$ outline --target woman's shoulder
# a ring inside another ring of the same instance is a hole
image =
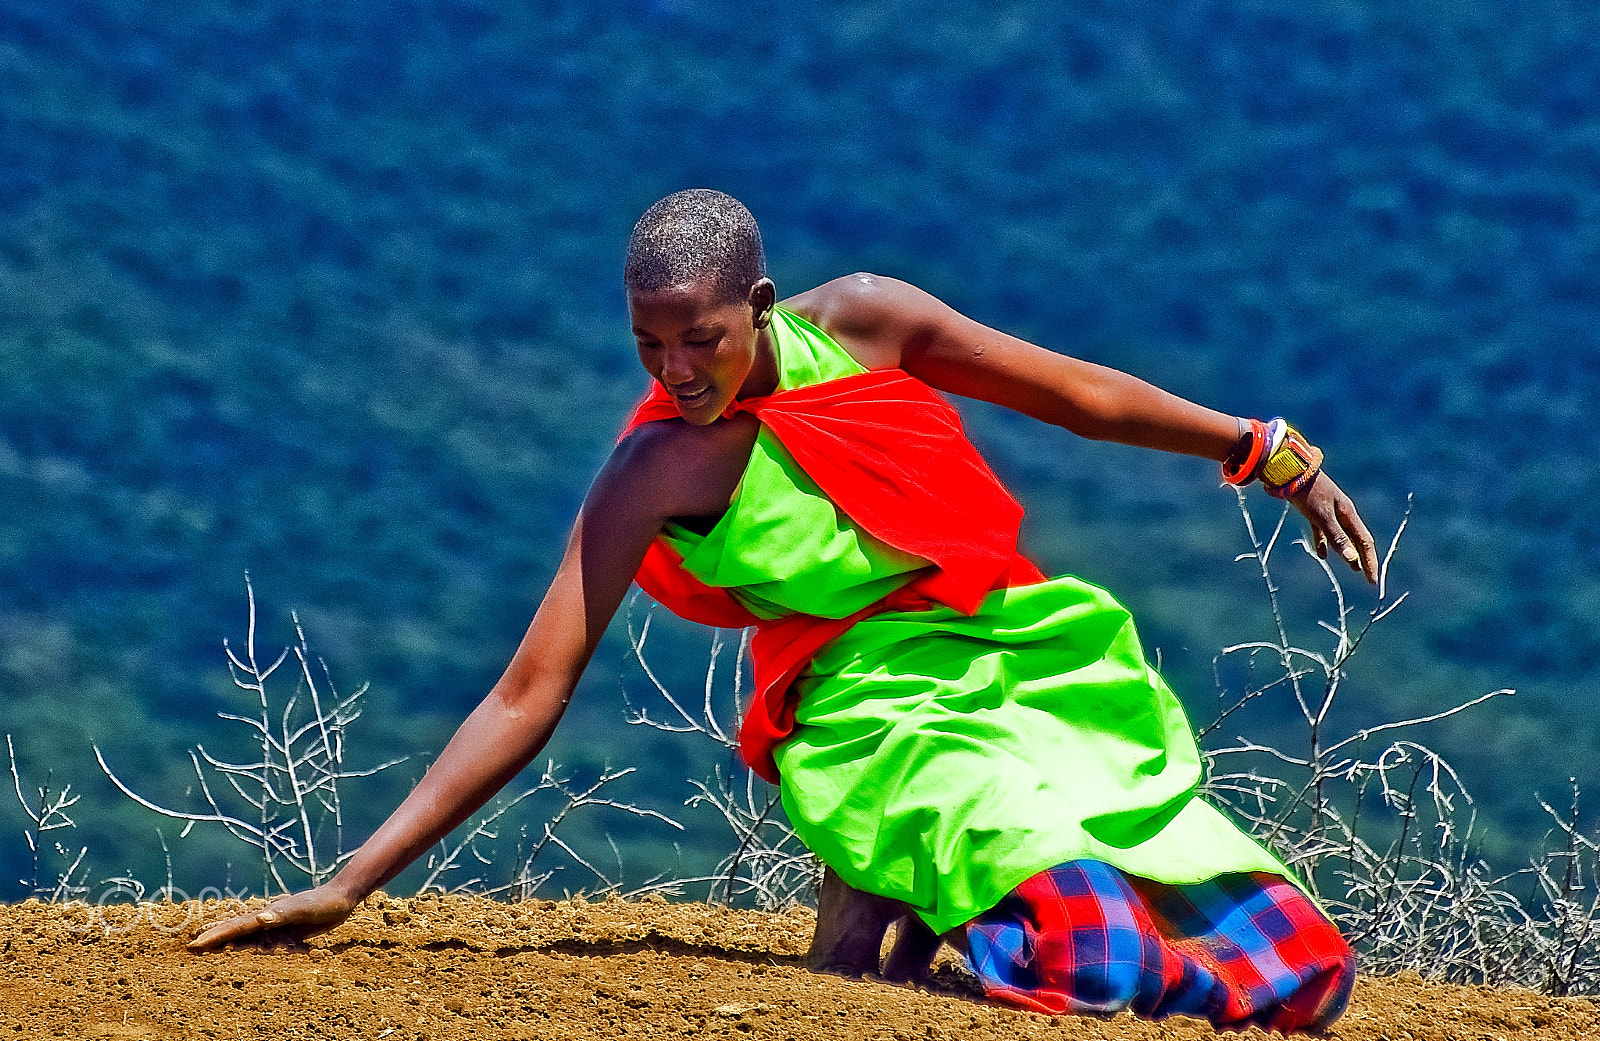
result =
[[[783,307],[801,316],[826,333],[868,369],[898,368],[908,348],[924,333],[943,305],[930,294],[902,280],[865,272],[857,272],[830,281],[781,302]]]
[[[603,471],[612,480],[644,497],[659,498],[663,516],[721,513],[747,464],[759,427],[753,415],[740,414],[701,427],[676,418],[644,423],[627,434],[615,447]]]
[[[619,440],[612,452],[613,463],[648,469],[668,459],[700,459],[713,460],[724,455],[747,454],[759,425],[753,416],[741,413],[708,424],[696,425],[676,417],[642,423]]]

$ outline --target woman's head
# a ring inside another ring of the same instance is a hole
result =
[[[731,195],[710,189],[690,189],[670,194],[650,207],[636,223],[628,244],[623,283],[630,294],[640,290],[654,291],[709,279],[724,303],[745,297],[752,286],[767,275],[759,228],[749,210]]]
[[[634,332],[645,369],[671,394],[686,420],[703,425],[716,419],[736,396],[771,392],[776,382],[776,363],[763,332],[775,301],[774,285],[766,276],[759,230],[750,212],[733,197],[706,188],[676,192],[655,203],[638,221],[629,240],[624,275]]]

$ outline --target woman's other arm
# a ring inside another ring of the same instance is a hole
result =
[[[1241,439],[1241,420],[1186,400],[1121,371],[1057,353],[981,324],[910,284],[881,276],[857,274],[830,282],[788,303],[844,343],[869,369],[898,367],[940,390],[995,403],[1090,438],[1192,455],[1222,462]],[[1351,501],[1325,473],[1291,501],[1308,518],[1318,552],[1330,547],[1370,581],[1376,582],[1378,562],[1375,544]]]

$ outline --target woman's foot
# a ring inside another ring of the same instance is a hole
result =
[[[879,972],[879,958],[884,938],[890,925],[908,915],[908,908],[901,902],[856,890],[843,882],[831,868],[826,868],[819,899],[817,926],[805,965],[813,971],[853,977]],[[892,965],[897,961],[893,952],[889,960]],[[902,928],[902,940],[908,931]],[[912,915],[918,926],[922,923]]]
[[[912,912],[900,920],[894,944],[883,964],[882,975],[885,980],[897,983],[923,983],[929,979],[933,960],[943,940]]]

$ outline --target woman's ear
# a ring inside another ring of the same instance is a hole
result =
[[[770,278],[763,277],[753,284],[749,292],[748,298],[753,314],[753,324],[756,329],[763,329],[769,324],[776,301],[775,285]]]

